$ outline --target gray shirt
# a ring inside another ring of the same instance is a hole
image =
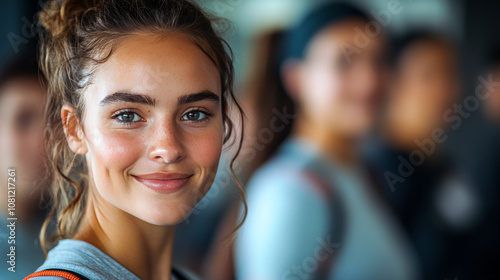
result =
[[[109,280],[113,279],[128,280],[141,280],[135,275],[96,247],[86,242],[78,240],[65,239],[60,241],[58,245],[49,252],[47,260],[36,271],[52,269],[62,269],[77,273],[90,279],[95,280]],[[38,280],[60,280],[64,278],[49,276],[51,277],[38,277],[32,278]],[[183,271],[183,272],[190,280],[195,278]],[[172,280],[178,280],[177,278],[172,275]]]
[[[239,233],[236,243],[236,259],[238,280],[269,279],[321,279],[382,280],[411,280],[419,278],[414,256],[406,239],[391,213],[377,197],[369,186],[366,173],[362,168],[347,168],[326,157],[313,144],[302,139],[289,139],[282,146],[275,157],[262,167],[251,180],[247,187],[248,216]],[[303,176],[306,167],[327,180],[341,200],[344,219],[343,239],[339,245],[330,242],[332,215],[332,209],[322,195],[314,190],[310,180]],[[326,256],[340,249],[338,257],[328,265]],[[330,271],[323,272],[319,276],[320,266],[330,266]]]

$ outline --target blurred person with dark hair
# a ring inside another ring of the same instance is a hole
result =
[[[253,39],[253,48],[250,61],[250,70],[241,90],[241,105],[245,113],[245,135],[241,151],[241,156],[237,158],[236,163],[238,176],[246,183],[256,169],[268,160],[289,134],[293,120],[294,112],[293,102],[284,90],[280,75],[280,69],[279,58],[285,31],[280,29],[275,29],[262,32]],[[204,274],[206,279],[227,280],[235,278],[234,266],[233,245],[228,239],[237,224],[239,203],[236,199],[232,199],[226,209],[225,216],[219,225],[204,266]],[[284,114],[293,116],[287,119],[282,118]]]
[[[295,104],[296,115],[288,114],[284,116],[294,120],[291,135],[265,165],[257,170],[247,186],[249,213],[236,242],[236,267],[238,279],[395,279],[402,280],[419,278],[413,254],[401,229],[377,192],[369,172],[362,163],[359,156],[360,142],[372,128],[385,90],[388,69],[386,61],[386,43],[379,26],[364,13],[348,4],[340,3],[328,3],[314,9],[288,34],[285,45],[286,53],[281,64],[284,85]]]
[[[3,221],[7,221],[7,217],[16,217],[15,226],[11,228],[4,225],[0,230],[0,242],[2,250],[2,255],[0,268],[0,279],[18,279],[36,269],[45,258],[38,239],[38,234],[43,221],[45,212],[41,208],[43,189],[48,186],[44,159],[46,159],[43,132],[45,125],[42,118],[46,99],[46,90],[43,78],[38,68],[36,57],[36,51],[30,52],[26,50],[12,58],[9,62],[0,69],[0,163],[1,167],[0,180],[6,186],[0,193],[1,216]],[[9,195],[15,199],[14,216],[11,216],[8,205]],[[8,179],[7,169],[15,169],[15,181]],[[14,192],[7,192],[7,182],[15,184]],[[10,263],[12,254],[10,246],[15,246],[14,254],[15,262]],[[15,239],[8,239],[12,234],[11,229],[15,234]],[[8,270],[13,264],[15,272]]]
[[[420,261],[425,279],[439,279],[467,275],[463,264],[466,256],[462,255],[466,233],[474,226],[479,214],[479,206],[476,194],[462,174],[452,162],[450,155],[444,151],[443,146],[448,137],[446,129],[454,116],[449,113],[458,100],[460,87],[458,77],[458,55],[452,42],[444,37],[430,32],[415,31],[404,35],[395,41],[393,52],[394,75],[387,101],[387,105],[380,128],[380,139],[375,141],[367,150],[367,159],[387,184],[383,190],[391,205],[411,239]]]
[[[277,29],[265,32],[256,38],[254,60],[246,85],[242,91],[242,103],[247,119],[244,143],[242,150],[242,157],[238,159],[243,175],[244,180],[248,181],[254,171],[269,159],[280,145],[287,138],[290,133],[295,115],[294,105],[292,100],[285,90],[280,75],[280,62],[282,46],[286,31]],[[283,117],[288,115],[288,119]]]

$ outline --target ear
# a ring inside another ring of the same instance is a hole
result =
[[[296,60],[288,60],[284,62],[281,68],[281,75],[284,87],[287,92],[294,101],[296,101],[299,99],[300,87],[300,82],[301,78],[300,75],[302,65],[300,61]]]
[[[84,133],[79,121],[76,115],[76,108],[66,104],[62,106],[61,113],[61,118],[66,139],[71,150],[77,154],[87,154],[88,150]]]

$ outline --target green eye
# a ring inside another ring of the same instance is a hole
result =
[[[182,117],[182,120],[189,121],[201,121],[206,119],[208,114],[198,110],[194,110],[187,113]]]

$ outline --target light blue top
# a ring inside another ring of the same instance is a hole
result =
[[[141,280],[137,276],[128,270],[96,247],[86,242],[78,240],[67,239],[59,241],[58,245],[49,251],[47,260],[36,271],[51,269],[62,269],[77,273],[92,280]],[[61,277],[47,277],[38,277],[32,278],[38,280],[61,280]],[[190,279],[195,279],[192,275],[182,271]],[[171,280],[178,280],[173,274]]]
[[[377,198],[369,187],[369,182],[363,168],[347,169],[324,157],[315,146],[303,139],[296,138],[287,140],[272,159],[259,170],[249,183],[247,199],[249,212],[246,220],[238,235],[236,242],[236,262],[237,276],[239,280],[262,279],[307,279],[390,280],[406,280],[419,279],[414,254],[410,249],[407,241],[391,214]],[[330,237],[334,223],[331,206],[323,196],[314,190],[310,180],[304,177],[303,171],[306,166],[314,172],[329,181],[329,187],[335,186],[335,191],[342,203],[343,212],[342,235],[340,244],[332,244]],[[335,261],[324,257],[333,252],[338,252]],[[319,275],[319,267],[327,265],[326,273]]]

